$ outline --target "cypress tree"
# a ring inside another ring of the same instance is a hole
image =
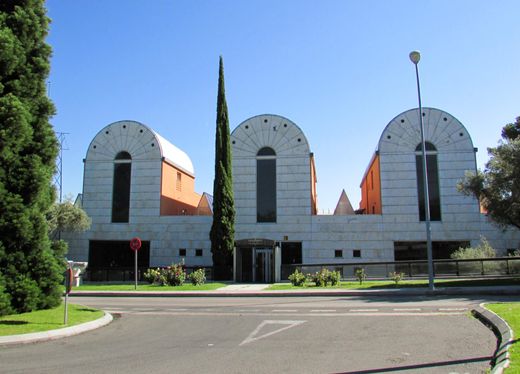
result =
[[[232,180],[232,162],[231,155],[229,122],[227,106],[225,95],[224,74],[224,70],[222,57],[220,55],[219,64],[219,72],[216,127],[215,152],[215,174],[213,192],[213,221],[210,233],[211,245],[215,279],[230,279],[232,275],[232,259],[234,244],[234,224],[235,216]]]
[[[1,0],[0,5],[0,313],[21,312],[53,307],[61,302],[60,286],[63,268],[62,250],[53,250],[49,237],[45,215],[54,199],[54,191],[51,183],[58,148],[56,138],[49,121],[54,112],[54,106],[46,95],[46,79],[49,73],[49,60],[52,50],[45,42],[49,22],[43,0]]]

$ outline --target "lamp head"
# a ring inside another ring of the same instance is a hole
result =
[[[420,60],[420,58],[421,56],[419,51],[412,51],[411,53],[410,51],[409,57],[412,63],[414,63],[416,66]]]

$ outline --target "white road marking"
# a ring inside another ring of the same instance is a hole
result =
[[[272,310],[272,312],[297,312],[297,310],[293,309],[276,309]]]
[[[380,310],[376,309],[350,309],[349,312],[377,312]]]
[[[421,308],[394,308],[393,311],[403,311],[407,312],[412,311],[421,311]]]
[[[309,312],[314,313],[312,312],[321,313],[336,312],[336,310],[329,309],[331,310],[325,309],[315,309],[317,310],[312,310]]]
[[[240,309],[238,310],[236,311],[238,312],[260,312],[260,309]]]
[[[438,308],[439,311],[465,311],[468,309],[466,308]]]
[[[239,345],[240,346],[259,340],[291,328],[299,325],[307,321],[287,320],[264,320],[260,325],[255,328],[247,338],[242,341]],[[267,325],[284,325],[280,328],[262,335],[258,335],[261,329]]]

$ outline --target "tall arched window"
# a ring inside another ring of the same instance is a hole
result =
[[[257,222],[276,222],[276,218],[277,214],[276,209],[276,153],[271,147],[262,147],[257,154]]]
[[[426,154],[429,199],[430,217],[430,221],[440,221],[441,219],[439,183],[439,178],[437,160],[437,149],[431,142],[425,142]],[[422,149],[422,142],[416,148],[416,162],[417,184],[419,216],[421,222],[425,220],[425,216],[423,172]]]
[[[121,223],[129,222],[130,187],[131,185],[131,155],[125,151],[121,151],[116,156],[114,162],[113,187],[112,202],[112,222]]]

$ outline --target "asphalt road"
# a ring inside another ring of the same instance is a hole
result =
[[[104,309],[116,315],[115,321],[106,327],[76,336],[55,341],[20,346],[0,347],[0,373],[181,373],[363,373],[398,372],[421,373],[476,373],[485,372],[496,345],[496,340],[492,332],[469,314],[472,306],[479,303],[479,299],[416,297],[412,299],[398,298],[322,297],[252,298],[96,298],[76,297],[73,302]]]

